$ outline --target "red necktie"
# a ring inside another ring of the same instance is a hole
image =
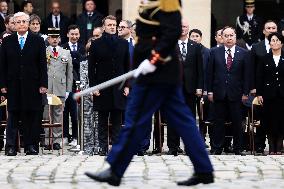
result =
[[[229,48],[226,53],[227,53],[228,57],[227,58],[227,62],[226,67],[227,65],[227,70],[230,70],[232,66],[233,60],[231,53],[231,51]]]
[[[57,57],[58,55],[58,51],[57,53],[55,46],[53,49],[53,53],[54,57]]]

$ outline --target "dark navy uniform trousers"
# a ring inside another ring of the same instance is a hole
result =
[[[167,118],[168,125],[173,127],[182,139],[185,145],[185,150],[193,164],[195,173],[209,173],[213,172],[213,168],[205,148],[204,142],[201,137],[197,127],[196,122],[189,108],[185,103],[181,85],[159,84],[134,84],[128,100],[125,115],[125,126],[122,128],[118,138],[117,143],[113,144],[112,148],[106,160],[111,166],[113,172],[122,177],[133,157],[137,152],[141,143],[141,141],[147,137],[151,131],[151,124],[149,124],[149,120],[151,120],[153,114],[159,109],[161,110],[161,114]]]

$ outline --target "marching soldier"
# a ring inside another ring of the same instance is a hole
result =
[[[55,28],[48,28],[48,41],[50,45],[46,50],[48,70],[48,93],[53,94],[59,97],[63,104],[64,104],[67,97],[72,90],[73,76],[73,71],[72,58],[69,50],[66,50],[59,46],[60,40],[60,30]],[[51,107],[51,118],[53,123],[60,123],[61,121],[62,111],[60,107]],[[54,140],[53,149],[58,150],[61,148],[59,142],[59,138],[62,134],[61,128],[53,128],[53,132]]]
[[[254,14],[255,6],[255,0],[245,0],[245,13],[242,15],[237,17],[236,21],[236,25],[237,39],[243,39],[248,50],[251,50],[252,44],[260,41],[262,37],[262,19]]]
[[[181,20],[180,5],[178,0],[145,0],[140,3],[139,15],[136,29],[138,40],[134,50],[133,68],[137,68],[133,76],[137,78],[132,88],[127,104],[127,108],[125,114],[125,125],[121,130],[117,143],[113,144],[112,148],[106,160],[107,168],[100,172],[96,173],[86,172],[87,176],[99,182],[106,182],[111,185],[119,186],[122,178],[133,157],[137,152],[140,143],[151,131],[151,124],[148,124],[151,119],[153,114],[160,108],[162,115],[166,116],[167,120],[169,126],[173,127],[178,134],[182,138],[185,145],[185,150],[192,162],[194,169],[194,175],[186,181],[179,182],[176,184],[189,186],[196,185],[200,183],[208,184],[214,182],[213,168],[198,130],[194,117],[185,102],[182,90],[180,67],[181,67],[178,57],[176,45],[181,34]]]

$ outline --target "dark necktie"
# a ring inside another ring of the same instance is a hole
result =
[[[55,16],[55,28],[59,28],[58,18],[59,17]]]
[[[226,53],[227,53],[228,57],[227,58],[227,62],[226,67],[227,65],[227,70],[230,70],[232,66],[233,60],[231,53],[231,49],[228,49]]]
[[[72,44],[72,51],[76,51],[76,44]]]
[[[130,64],[131,66],[133,62],[133,58],[134,48],[132,38],[130,38],[129,45],[129,50],[130,60]]]
[[[58,55],[58,53],[55,46],[53,49],[53,53],[54,57],[57,57]]]
[[[182,60],[185,61],[186,59],[186,53],[187,55],[186,50],[185,44],[187,43],[183,42],[181,43],[182,45],[182,50],[181,54],[182,56]]]

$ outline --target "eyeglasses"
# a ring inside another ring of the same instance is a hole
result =
[[[130,27],[123,26],[118,26],[118,30],[121,30],[119,29],[124,30],[125,28],[129,28]]]
[[[19,20],[14,23],[21,24],[21,23],[25,24],[29,22],[28,20]]]

